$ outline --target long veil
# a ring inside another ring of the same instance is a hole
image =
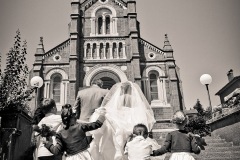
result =
[[[106,108],[106,120],[103,127],[93,132],[93,136],[98,143],[97,144],[99,148],[100,154],[103,160],[125,160],[123,152],[125,143],[127,139],[132,132],[134,125],[141,123],[147,125],[148,131],[152,131],[151,130],[155,121],[153,112],[150,106],[140,88],[137,84],[127,81],[127,82],[115,84],[109,92],[105,97],[102,103],[101,107]],[[95,120],[98,114],[98,110],[92,115],[91,121]]]

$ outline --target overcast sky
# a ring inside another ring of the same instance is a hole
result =
[[[208,100],[206,88],[200,83],[199,79],[202,74],[207,73],[211,75],[213,79],[210,90],[212,105],[218,105],[220,101],[219,97],[214,94],[223,87],[228,81],[226,74],[232,68],[235,76],[240,76],[240,70],[240,1],[238,0],[137,0],[137,7],[138,19],[140,23],[141,35],[142,38],[163,49],[164,39],[164,34],[167,33],[174,52],[176,63],[180,68],[181,77],[183,84],[183,91],[186,107],[191,108],[199,98],[205,108],[208,104]],[[44,38],[45,51],[49,50],[68,38],[68,24],[70,21],[70,12],[71,14],[70,0],[0,0],[0,51],[2,54],[2,66],[5,66],[5,55],[13,45],[13,40],[17,29],[20,29],[22,39],[28,42],[28,54],[27,63],[31,69],[34,60],[34,56],[40,35]]]

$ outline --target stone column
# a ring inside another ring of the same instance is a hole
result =
[[[104,15],[103,17],[103,21],[102,24],[103,22],[102,27],[102,34],[105,35],[106,33],[106,19]]]
[[[106,54],[106,44],[107,43],[103,44],[103,59],[106,59],[107,55]]]
[[[96,59],[100,59],[100,44],[96,44],[96,48],[97,52],[96,50],[97,54]]]
[[[143,77],[143,82],[144,94],[149,103],[150,105],[151,103],[151,98],[149,89],[150,89],[148,78],[149,77]]]
[[[162,79],[159,77],[157,80],[158,96],[158,99],[160,103],[163,103],[164,99],[163,101],[163,94],[162,83]]]
[[[110,54],[109,58],[112,59],[113,59],[113,44],[111,43],[109,43],[109,47],[110,53],[108,54]]]
[[[95,35],[96,33],[96,19],[94,18],[92,18],[92,26],[91,24],[92,30],[92,34]]]
[[[125,49],[126,46],[124,42],[122,47],[124,48],[122,48],[123,50],[122,49],[123,55],[123,59],[126,59],[126,47]]]
[[[115,34],[115,29],[116,31],[115,26],[115,18],[113,18],[112,21],[112,34]]]
[[[49,92],[49,86],[50,82],[45,82],[44,85],[44,91],[45,89],[44,93],[44,97],[49,98],[49,94],[50,90]]]
[[[90,47],[90,55],[89,59],[93,59],[93,44],[91,42]]]
[[[84,44],[84,57],[82,58],[87,59],[87,46],[88,45]]]
[[[110,23],[110,34],[113,34],[113,18],[111,16]]]

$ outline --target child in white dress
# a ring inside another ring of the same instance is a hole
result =
[[[174,131],[171,132],[167,134],[166,139],[163,146],[159,149],[158,150],[154,150],[152,156],[156,156],[164,154],[167,152],[171,152],[172,154],[170,158],[170,160],[194,160],[193,156],[189,153],[192,153],[199,154],[201,150],[197,143],[196,138],[192,135],[194,134],[188,133],[188,132],[184,130],[184,128],[187,122],[187,118],[185,114],[181,111],[177,111],[174,115],[172,121],[173,119],[173,123],[175,123],[178,130]]]
[[[148,131],[147,127],[143,124],[138,124],[134,126],[132,135],[129,138],[127,142],[125,147],[125,151],[124,153],[128,156],[128,160],[150,160],[150,155],[152,152],[152,145],[150,141],[148,139]]]

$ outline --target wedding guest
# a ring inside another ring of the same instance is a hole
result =
[[[167,134],[166,139],[163,146],[159,149],[158,150],[154,150],[152,156],[156,156],[161,155],[167,152],[171,152],[172,154],[170,158],[170,160],[194,160],[193,156],[189,153],[193,153],[198,154],[202,151],[201,150],[197,143],[196,138],[192,135],[194,134],[188,133],[188,132],[184,130],[184,128],[187,122],[187,118],[185,114],[181,111],[177,111],[173,116],[173,120],[172,118],[173,123],[175,123],[178,130],[174,131],[171,132]]]
[[[43,117],[44,119],[45,115],[42,110],[42,107],[39,105],[35,111],[33,116],[32,125],[38,125],[38,124],[42,119]],[[41,98],[40,101],[41,104],[42,102],[44,99],[45,98]]]
[[[40,107],[43,112],[45,116],[45,117],[41,119],[42,120],[38,123],[38,127],[35,126],[34,129],[37,130],[37,128],[41,128],[43,124],[50,127],[51,129],[52,130],[57,132],[61,128],[62,120],[60,115],[56,115],[57,111],[56,104],[54,100],[52,99],[44,99],[41,103]],[[54,155],[44,146],[42,137],[40,140],[39,144],[37,148],[37,152],[36,157],[38,157],[39,160],[61,160],[63,156],[59,155]],[[55,143],[55,135],[53,138],[53,143]]]
[[[105,116],[101,115],[98,118],[96,122],[88,123],[77,123],[77,120],[75,112],[74,114],[70,104],[65,104],[62,108],[61,118],[64,125],[64,128],[57,133],[56,138],[57,143],[55,145],[50,141],[45,141],[45,147],[54,154],[56,155],[63,152],[66,152],[67,156],[66,155],[66,160],[74,160],[78,159],[85,160],[92,160],[92,158],[88,150],[86,149],[89,147],[89,143],[87,139],[86,132],[93,130],[94,130],[101,127],[105,119]]]
[[[108,91],[107,89],[103,89],[103,81],[100,79],[95,79],[94,81],[93,79],[92,85],[88,88],[83,89],[79,91],[78,92],[75,103],[73,106],[73,112],[76,113],[76,117],[79,118],[77,119],[83,123],[88,123],[90,120],[90,118],[94,112],[94,111],[100,107],[102,102]],[[88,138],[89,144],[90,142],[90,146],[88,149],[90,153],[91,152],[93,160],[99,160],[99,151],[98,144],[99,142],[95,140],[99,139],[95,133],[95,136],[93,140],[92,141],[92,137],[91,133],[86,133]]]
[[[82,121],[85,122],[89,122],[90,117],[91,117],[95,110],[96,109],[100,107],[103,100],[103,99],[108,92],[108,91],[109,90],[101,88],[103,87],[103,82],[101,79],[97,79],[93,81],[92,85],[88,88],[83,89],[79,91],[78,92],[75,103],[72,108],[73,108],[73,112],[76,113],[76,117]]]

